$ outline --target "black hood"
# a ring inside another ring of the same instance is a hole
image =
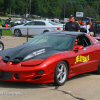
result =
[[[39,45],[27,44],[23,44],[25,45],[21,45],[14,48],[4,50],[0,52],[0,56],[2,56],[4,61],[5,61],[9,62],[8,61],[15,62],[19,63],[17,62],[22,62],[26,60],[33,59],[45,59],[50,56],[54,54],[60,52],[57,50],[53,50],[55,49],[51,46],[47,46],[43,45],[45,46],[41,45],[43,46]]]

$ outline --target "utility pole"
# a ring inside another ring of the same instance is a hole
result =
[[[66,16],[66,3],[65,1],[64,8],[64,19]]]
[[[10,7],[10,16],[11,14],[11,5]]]
[[[64,19],[65,17],[65,3],[64,5]]]
[[[30,9],[29,16],[30,18],[31,10],[31,0],[30,1]]]

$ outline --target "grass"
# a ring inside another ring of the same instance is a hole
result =
[[[2,29],[2,36],[16,36],[12,34],[11,30],[6,29]],[[4,21],[4,19],[0,21],[0,26],[1,28],[2,24],[4,24],[6,19]],[[23,35],[25,38],[26,36],[25,34],[25,36]]]
[[[0,26],[1,25],[5,23],[5,20],[1,20],[0,22]]]
[[[8,30],[6,29],[7,30],[2,29],[2,36],[14,36],[11,31],[12,30]]]
[[[11,30],[6,29],[2,29],[2,36],[16,36],[14,35],[13,35]],[[26,35],[22,35],[24,37],[28,37]]]
[[[11,31],[11,30],[6,29],[2,29],[2,36],[14,36]],[[5,20],[1,20],[0,23],[0,28],[2,25],[3,24],[5,23]]]

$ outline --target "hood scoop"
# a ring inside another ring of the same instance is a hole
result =
[[[22,61],[24,59],[21,57],[17,57],[13,59],[12,62],[14,63],[18,63]],[[5,56],[2,60],[5,62],[8,62],[10,58],[9,56]]]
[[[14,63],[18,63],[23,61],[23,57],[17,57],[15,58],[14,58],[12,62]]]
[[[5,56],[2,60],[6,62],[9,62],[7,61],[11,58],[9,56]]]
[[[54,50],[54,47],[45,45],[38,45],[34,44],[36,45],[30,44],[23,44],[25,45],[21,45],[14,48],[4,50],[0,52],[0,56],[4,57],[3,58],[2,60],[6,62],[10,62],[8,61],[15,63],[23,62],[23,61],[31,59],[45,59],[50,56],[58,52],[59,52],[61,51]]]

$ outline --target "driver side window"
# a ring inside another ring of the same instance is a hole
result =
[[[88,37],[84,36],[78,37],[79,39],[79,45],[81,45],[85,47],[92,45],[90,39],[89,41]]]

